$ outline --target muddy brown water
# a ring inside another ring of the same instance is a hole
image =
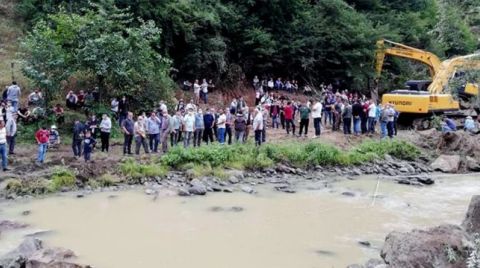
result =
[[[162,196],[154,200],[139,190],[113,193],[117,197],[111,198],[112,193],[97,193],[80,199],[70,195],[21,202],[1,203],[0,212],[3,217],[29,223],[31,227],[25,230],[5,232],[0,238],[0,255],[12,249],[29,233],[45,230],[53,231],[40,237],[50,246],[60,246],[75,250],[81,262],[103,268],[152,267],[259,268],[287,268],[344,267],[352,263],[359,263],[373,257],[377,258],[385,236],[392,230],[406,231],[415,228],[425,228],[445,223],[459,224],[462,220],[471,196],[480,192],[480,180],[473,175],[443,177],[432,187],[417,188],[381,181],[375,202],[373,196],[377,183],[376,178],[368,177],[352,181],[345,180],[337,183],[331,188],[322,189],[313,184],[303,185],[296,194],[288,194],[272,191],[270,186],[260,187],[256,196],[240,192],[229,194],[210,194],[205,197],[184,198],[175,196]],[[360,246],[359,241],[368,241],[372,247]],[[347,191],[354,193],[354,197],[341,194]],[[21,215],[26,209],[32,212],[26,216]]]

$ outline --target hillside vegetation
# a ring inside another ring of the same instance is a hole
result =
[[[158,28],[157,38],[148,40],[159,57],[170,59],[170,75],[177,79],[212,78],[226,86],[231,85],[245,77],[251,77],[256,74],[295,79],[316,85],[320,82],[334,83],[347,88],[366,91],[372,84],[373,72],[372,65],[376,39],[384,38],[431,51],[444,58],[471,53],[479,48],[480,30],[480,0],[274,0],[270,1],[232,0],[75,0],[18,0],[15,6],[13,0],[6,0],[7,10],[15,9],[17,18],[13,20],[12,14],[2,21],[0,28],[7,32],[7,44],[8,60],[12,59],[18,43],[11,33],[16,37],[21,30],[14,25],[21,17],[26,23],[26,29],[33,32],[42,26],[45,34],[49,28],[56,33],[55,46],[75,54],[80,47],[72,48],[72,41],[78,46],[86,46],[99,41],[106,32],[98,32],[88,37],[83,35],[85,27],[103,27],[86,21],[93,10],[117,25],[108,25],[110,31],[127,34],[129,28],[142,27],[149,20]],[[88,79],[107,92],[118,85],[107,86],[102,76],[113,64],[117,67],[129,63],[110,59],[101,63],[73,61],[67,63],[74,67],[69,74]],[[386,81],[400,85],[408,78],[424,78],[427,73],[425,68],[404,60],[389,59],[386,64]],[[137,87],[133,92],[153,86],[138,79],[138,73],[130,74],[131,68],[119,70],[113,70],[111,74],[128,76],[126,88]],[[62,21],[64,28],[60,29],[58,21],[63,16],[76,18],[75,22]],[[2,61],[2,77],[6,76],[8,62]],[[168,90],[169,82],[162,78],[162,90]],[[128,13],[125,20],[118,20],[115,14],[122,16]],[[24,52],[32,54],[32,46],[27,46]],[[111,9],[115,4],[120,10]],[[32,69],[41,73],[46,70]],[[102,55],[111,52],[106,49]],[[91,68],[83,68],[89,63]]]

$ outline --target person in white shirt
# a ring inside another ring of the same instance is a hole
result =
[[[43,99],[42,94],[39,89],[35,89],[35,91],[31,93],[28,97],[28,103],[29,105],[40,106]]]
[[[5,122],[4,124],[3,118],[0,118],[0,155],[3,172],[8,170],[7,167],[8,162],[7,155],[7,131],[5,127]]]
[[[198,80],[195,80],[193,85],[193,89],[195,98],[195,104],[199,104],[200,97],[201,87]]]
[[[192,138],[193,134],[193,133],[195,130],[195,115],[193,111],[194,110],[188,110],[188,113],[184,116],[183,120],[184,130],[184,147],[187,148],[190,146],[190,142]]]
[[[102,152],[106,151],[108,154],[109,148],[109,142],[110,134],[112,126],[111,120],[107,114],[105,114],[102,116],[102,120],[100,124],[101,144],[102,142],[101,148],[102,146]]]
[[[272,78],[270,78],[267,83],[268,90],[266,91],[271,92],[272,92],[274,87],[274,82]]]
[[[119,101],[115,98],[113,98],[111,102],[111,111],[116,115],[118,114],[119,108]]]
[[[255,116],[253,120],[252,129],[254,130],[255,138],[255,142],[256,146],[260,146],[262,142],[262,134],[264,126],[263,114],[259,108],[258,108],[256,109],[255,110]]]
[[[223,109],[220,109],[219,112],[219,116],[217,120],[217,138],[219,142],[219,143],[223,145],[225,142],[226,121],[226,116]]]
[[[312,109],[312,116],[314,124],[315,134],[314,138],[315,137],[319,137],[321,133],[321,122],[322,112],[323,106],[321,102],[317,100],[313,106]]]
[[[159,103],[159,108],[162,113],[165,112],[169,113],[168,112],[168,109],[164,101],[162,99]]]
[[[6,118],[7,122],[12,119],[13,119],[14,115],[18,114],[17,113],[17,112],[10,101],[8,101],[7,104],[6,109],[5,107],[6,111]]]
[[[208,100],[208,84],[206,80],[207,79],[203,79],[201,86],[202,98],[205,104],[207,104]]]
[[[191,110],[195,113],[196,111],[197,113],[197,107],[194,103],[194,101],[192,98],[189,103],[185,106],[185,109],[186,111]]]
[[[8,118],[5,128],[6,128],[8,148],[8,154],[14,154],[14,150],[16,142],[17,125],[16,122],[17,117],[18,116],[14,115],[9,119]]]
[[[371,100],[369,105],[368,108],[368,129],[371,134],[375,133],[376,118],[377,112],[377,107],[374,101],[375,100]]]

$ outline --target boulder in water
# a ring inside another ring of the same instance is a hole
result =
[[[188,190],[189,193],[195,195],[204,195],[207,193],[207,189],[205,185],[199,180],[197,179],[193,179],[191,182],[191,186]]]
[[[440,171],[447,173],[454,173],[458,171],[459,169],[461,160],[459,155],[441,155],[431,164],[431,168],[435,170]]]
[[[468,233],[472,235],[476,233],[480,233],[480,195],[476,195],[472,197],[466,216],[462,224],[462,226],[465,230]]]
[[[17,268],[25,267],[26,261],[37,251],[43,249],[43,244],[41,240],[34,238],[29,237],[24,240],[17,248],[10,252],[0,258],[0,267]]]
[[[75,263],[76,256],[73,251],[67,249],[61,248],[46,248],[48,249],[43,249],[36,252],[30,257],[26,263],[26,268],[50,268],[48,267],[57,268],[86,268],[91,266],[82,265]]]
[[[385,262],[392,268],[418,267],[427,268],[435,268],[439,267],[450,268],[456,268],[465,267],[465,260],[468,256],[468,248],[471,246],[467,236],[459,226],[451,225],[443,225],[427,230],[414,230],[407,233],[395,232],[391,232],[387,237],[381,252],[381,256]],[[453,259],[448,257],[448,252],[455,255]]]

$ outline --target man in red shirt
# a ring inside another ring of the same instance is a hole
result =
[[[37,131],[35,135],[35,138],[39,146],[38,152],[37,163],[39,165],[44,163],[45,158],[47,150],[49,139],[49,132],[45,126],[41,126],[43,127]]]
[[[291,101],[288,101],[286,106],[284,108],[284,116],[285,118],[287,135],[289,135],[290,131],[290,125],[292,128],[292,134],[295,135],[295,127],[293,115],[294,115],[294,109],[291,103]]]

